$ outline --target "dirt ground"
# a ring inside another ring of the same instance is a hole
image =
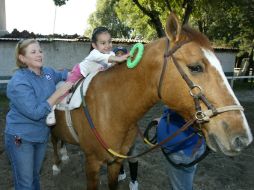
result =
[[[194,182],[194,190],[254,190],[254,166],[253,162],[254,158],[254,144],[252,143],[241,155],[232,158],[216,153],[209,154],[207,158],[201,162],[199,164],[196,176]],[[57,176],[52,176],[52,158],[53,152],[51,144],[49,142],[48,150],[41,174],[41,182],[42,190],[72,190],[85,189],[86,180],[85,179],[83,164],[85,158],[83,154],[77,146],[69,145],[67,147],[70,158],[70,162],[66,164],[62,165],[62,172]],[[156,150],[139,158],[139,169],[138,173],[139,187],[140,190],[169,190],[171,187],[167,175],[167,162],[160,150]],[[5,123],[5,115],[8,108],[0,108],[0,190],[9,190],[13,189],[10,165],[6,157],[3,145],[3,134]],[[254,90],[237,91],[236,94],[242,104],[245,108],[245,114],[253,132],[254,130],[254,124],[253,120],[254,116]],[[142,130],[152,118],[159,117],[162,110],[162,104],[158,103],[138,122]],[[100,189],[102,190],[107,189],[106,168],[102,168],[101,173]],[[126,181],[120,182],[119,187],[120,190],[128,190],[129,176],[128,166],[125,162],[125,169],[127,173]],[[137,147],[139,152],[147,148],[139,138]]]

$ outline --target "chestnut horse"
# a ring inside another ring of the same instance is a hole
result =
[[[125,64],[118,65],[96,75],[91,82],[86,94],[85,99],[87,105],[93,122],[98,132],[111,149],[122,154],[127,154],[134,141],[137,131],[136,123],[151,107],[161,100],[172,109],[179,113],[187,120],[197,117],[199,122],[202,123],[201,129],[206,139],[208,146],[214,151],[219,151],[227,155],[232,156],[236,155],[251,143],[252,139],[252,135],[241,106],[229,85],[219,61],[216,57],[208,40],[204,35],[186,26],[182,27],[178,19],[172,12],[168,17],[165,30],[166,36],[145,45],[144,54],[139,64],[133,69],[128,69]],[[117,189],[117,178],[122,160],[118,158],[106,151],[96,138],[91,129],[87,120],[81,105],[81,107],[71,111],[73,126],[78,135],[79,143],[77,143],[67,128],[65,120],[65,112],[56,110],[57,124],[52,131],[52,139],[55,151],[55,164],[59,164],[59,159],[57,153],[56,144],[59,139],[71,144],[78,144],[84,152],[86,157],[85,166],[87,181],[87,189],[98,189],[99,168],[106,163],[108,167],[108,183],[110,189]]]

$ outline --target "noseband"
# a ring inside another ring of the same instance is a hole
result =
[[[210,118],[224,112],[233,111],[242,111],[244,110],[242,106],[238,105],[233,105],[217,108],[212,104],[209,101],[203,93],[203,92],[202,88],[194,83],[193,82],[184,71],[178,62],[174,55],[175,52],[184,45],[192,41],[190,40],[182,41],[178,43],[170,50],[169,49],[169,41],[167,38],[166,43],[166,48],[164,54],[164,62],[160,78],[158,90],[158,95],[161,100],[161,87],[162,85],[165,72],[169,58],[171,57],[172,60],[178,71],[188,86],[190,95],[192,96],[194,101],[196,113],[195,114],[195,118],[198,123],[201,123],[208,122]],[[209,110],[202,111],[201,107],[200,102],[204,103],[208,109]],[[197,91],[196,93],[193,91]]]

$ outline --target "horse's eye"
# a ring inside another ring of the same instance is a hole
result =
[[[198,73],[203,72],[203,67],[200,65],[189,65],[188,67],[191,72],[194,73]]]

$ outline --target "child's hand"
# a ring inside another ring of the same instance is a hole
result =
[[[116,58],[118,58],[119,59],[115,61],[117,62],[122,62],[127,60],[127,58],[131,55],[128,53],[126,54],[125,54]]]
[[[109,57],[109,61],[110,63],[114,63],[115,62],[120,63],[127,60],[127,58],[131,55],[129,53],[119,56],[111,56]]]

